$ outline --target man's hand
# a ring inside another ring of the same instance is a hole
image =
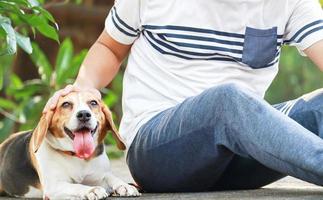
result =
[[[92,93],[99,99],[101,99],[101,96],[100,91],[94,88],[88,88],[80,87],[74,84],[75,85],[68,85],[63,89],[56,91],[52,97],[50,98],[46,104],[44,110],[43,108],[43,113],[45,113],[49,111],[49,110],[53,110],[56,108],[59,98],[65,96],[70,93],[72,92],[87,91],[91,92]]]

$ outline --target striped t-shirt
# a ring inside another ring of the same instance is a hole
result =
[[[139,128],[156,114],[181,102],[189,97],[194,96],[211,87],[226,83],[234,83],[262,97],[277,73],[280,54],[282,45],[286,44],[296,46],[301,52],[323,38],[323,13],[318,0],[179,0],[116,0],[115,4],[106,20],[106,29],[109,35],[122,44],[133,44],[124,76],[123,87],[123,115],[119,131],[129,147]]]

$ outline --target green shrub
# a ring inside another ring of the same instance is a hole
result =
[[[77,74],[79,68],[88,50],[84,50],[75,55],[73,51],[73,45],[70,39],[65,39],[61,45],[58,52],[55,67],[51,65],[46,56],[36,43],[32,43],[33,52],[30,56],[32,61],[38,69],[40,78],[35,79],[22,82],[19,77],[14,74],[9,72],[10,77],[7,86],[4,91],[6,98],[0,98],[0,108],[3,112],[10,113],[10,117],[7,116],[6,120],[13,121],[4,123],[5,129],[1,129],[1,132],[11,130],[13,125],[16,123],[20,130],[25,130],[34,128],[40,116],[41,112],[49,97],[57,90],[61,88],[68,83],[72,83]],[[0,134],[1,136],[10,134],[10,132]]]
[[[40,3],[36,0],[1,0],[0,3],[0,55],[11,55],[15,54],[17,50],[17,46],[21,47],[24,51],[31,55],[32,52],[32,48],[29,36],[27,36],[31,33],[35,34],[38,32],[46,37],[50,38],[54,40],[58,41],[57,25],[52,15],[47,11],[41,7]]]

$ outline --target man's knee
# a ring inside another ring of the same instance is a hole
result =
[[[297,99],[295,104],[291,110],[289,114],[290,117],[307,129],[314,133],[318,135],[323,136],[323,126],[321,125],[323,121],[323,89],[319,89],[312,92],[302,96],[301,98]]]
[[[323,88],[321,88],[309,93],[302,96],[301,99],[305,101],[308,104],[310,104],[310,106],[315,107],[323,108]]]
[[[222,119],[227,118],[225,117],[232,118],[233,113],[237,116],[241,114],[245,114],[249,107],[249,104],[252,104],[252,98],[245,92],[243,88],[235,84],[224,84],[209,89],[202,94],[199,100],[205,107],[212,118],[216,118],[216,116],[221,116]]]
[[[322,113],[323,115],[323,88],[322,88],[309,93],[304,95],[298,99],[295,100],[295,104],[291,110],[290,115],[290,116],[297,115],[301,113],[310,113],[308,112],[317,113]]]
[[[233,106],[235,103],[239,103],[241,99],[243,96],[247,96],[247,94],[244,88],[237,85],[238,84],[231,83],[227,83],[229,84],[224,84],[211,88],[209,92],[210,92],[216,103],[227,104],[229,104]]]

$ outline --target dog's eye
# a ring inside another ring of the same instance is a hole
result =
[[[69,102],[65,102],[63,103],[62,103],[61,107],[66,108],[68,108],[73,105]]]
[[[92,100],[91,102],[90,100],[90,105],[93,106],[99,105],[98,104],[98,102],[94,100]]]

